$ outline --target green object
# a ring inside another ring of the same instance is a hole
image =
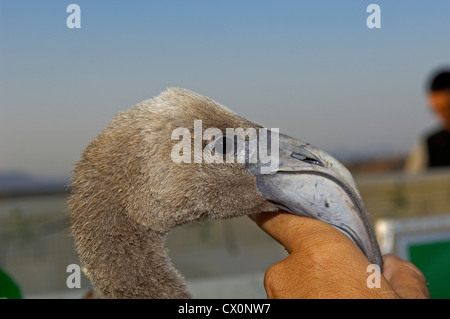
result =
[[[436,299],[450,299],[450,240],[446,241],[440,241],[418,244],[410,244],[409,247],[410,261],[420,269],[424,274],[429,285],[428,287],[430,292],[431,298]]]
[[[4,272],[0,269],[0,298],[15,299],[20,299],[22,298],[19,286]]]

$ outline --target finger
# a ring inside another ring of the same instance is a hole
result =
[[[429,298],[429,291],[427,285],[426,278],[420,270],[410,262],[404,260],[394,255],[389,254],[383,256],[384,265],[383,268],[383,274],[397,294],[403,298],[410,299]]]
[[[351,250],[359,250],[359,248],[345,235],[330,225],[317,219],[295,215],[287,212],[280,211],[279,213],[259,213],[250,216],[258,225],[261,228],[286,248],[289,253],[301,251],[305,253],[312,252],[310,253],[320,252],[324,254],[329,250],[329,254],[334,254],[336,247],[345,248]]]
[[[277,213],[262,213],[251,215],[250,218],[256,222],[260,228],[261,228],[286,248],[289,253],[300,248],[305,248],[305,245],[313,245],[314,238],[321,238],[321,236],[317,236],[318,232],[326,234],[328,228],[326,224],[311,218],[300,216],[281,211]]]
[[[283,212],[277,213],[261,213],[248,216],[256,223],[256,224],[273,238],[281,244],[290,252],[295,247],[294,239],[298,237],[299,235],[303,217],[298,216]]]

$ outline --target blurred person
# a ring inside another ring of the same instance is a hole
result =
[[[438,72],[432,77],[428,87],[427,97],[429,106],[437,118],[440,123],[440,127],[429,133],[425,134],[412,150],[405,164],[405,170],[410,173],[417,173],[431,168],[440,167],[450,167],[450,69],[448,70],[442,70]]]

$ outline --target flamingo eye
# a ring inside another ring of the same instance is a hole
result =
[[[236,151],[236,136],[234,135],[222,135],[217,138],[214,143],[214,151],[223,156],[226,157],[233,155],[235,155]]]

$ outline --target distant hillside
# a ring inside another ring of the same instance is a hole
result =
[[[68,186],[69,181],[62,178],[38,178],[30,174],[19,172],[7,172],[1,173],[0,171],[0,197],[7,197],[11,196],[35,194],[48,193],[56,193],[68,191]]]
[[[69,192],[69,179],[59,178],[38,178],[30,174],[19,172],[0,172],[0,197],[4,197],[25,195],[36,194]],[[377,157],[355,158],[352,160],[340,159],[353,175],[377,173],[398,171],[403,168],[405,160],[403,156],[381,156]]]

